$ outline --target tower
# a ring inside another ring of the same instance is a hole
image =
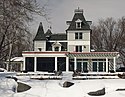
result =
[[[66,31],[67,35],[68,47],[68,51],[71,52],[90,52],[90,31],[91,31],[90,27],[89,23],[90,25],[90,21],[86,21],[83,14],[83,10],[78,8],[79,9],[75,9],[74,14],[72,21],[67,21],[67,23],[69,26],[67,30]]]
[[[40,22],[38,30],[36,35],[33,41],[34,45],[34,51],[46,51],[46,37],[45,36],[43,27],[42,22]]]

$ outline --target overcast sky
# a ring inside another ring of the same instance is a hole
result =
[[[99,19],[103,18],[104,19],[108,17],[112,17],[116,19],[121,18],[123,16],[125,16],[125,0],[40,0],[38,1],[42,4],[43,2],[48,4],[47,5],[48,13],[49,13],[50,23],[47,22],[41,17],[36,18],[33,24],[33,30],[36,34],[36,32],[38,28],[39,22],[42,22],[44,27],[44,29],[45,33],[49,26],[53,27],[52,28],[52,32],[55,33],[65,32],[65,31],[67,28],[66,21],[72,20],[74,14],[74,10],[78,8],[79,7],[84,10],[84,15],[86,19],[86,20],[91,21],[95,24],[96,23],[97,23]]]

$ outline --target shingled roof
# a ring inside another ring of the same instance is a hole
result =
[[[50,29],[49,28],[45,34],[46,36],[50,36],[52,33]]]
[[[67,40],[67,36],[64,32],[63,34],[53,34],[50,36],[50,40]]]
[[[40,22],[38,30],[36,35],[33,41],[40,40],[46,40],[46,37],[45,36],[43,27],[42,22]]]
[[[67,21],[67,24],[69,24],[69,26],[67,30],[90,30],[90,26],[89,25],[85,19],[85,18],[83,14],[83,10],[82,10],[78,8],[78,9],[75,10],[75,13],[73,18],[72,21]],[[77,28],[76,26],[76,22],[77,20],[81,20],[82,22],[81,28]]]

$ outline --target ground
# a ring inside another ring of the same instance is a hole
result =
[[[0,97],[98,97],[96,96],[91,96],[87,94],[90,92],[91,92],[99,90],[105,88],[106,95],[98,96],[99,97],[125,97],[125,79],[121,79],[117,78],[113,79],[94,79],[88,80],[90,79],[84,80],[73,80],[66,78],[65,78],[62,80],[41,80],[31,79],[30,80],[31,76],[18,76],[18,82],[24,83],[32,87],[28,90],[24,92],[17,93],[13,91],[14,87],[17,85],[15,81],[12,79],[7,79],[2,77],[0,81]],[[62,87],[62,83],[66,81],[67,80],[75,84],[67,88]],[[118,89],[123,89],[120,91],[115,91]]]

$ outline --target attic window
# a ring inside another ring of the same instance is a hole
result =
[[[75,20],[76,24],[76,28],[81,28],[82,22],[79,18],[76,22]]]
[[[77,24],[77,28],[81,28],[81,23],[79,21]]]

